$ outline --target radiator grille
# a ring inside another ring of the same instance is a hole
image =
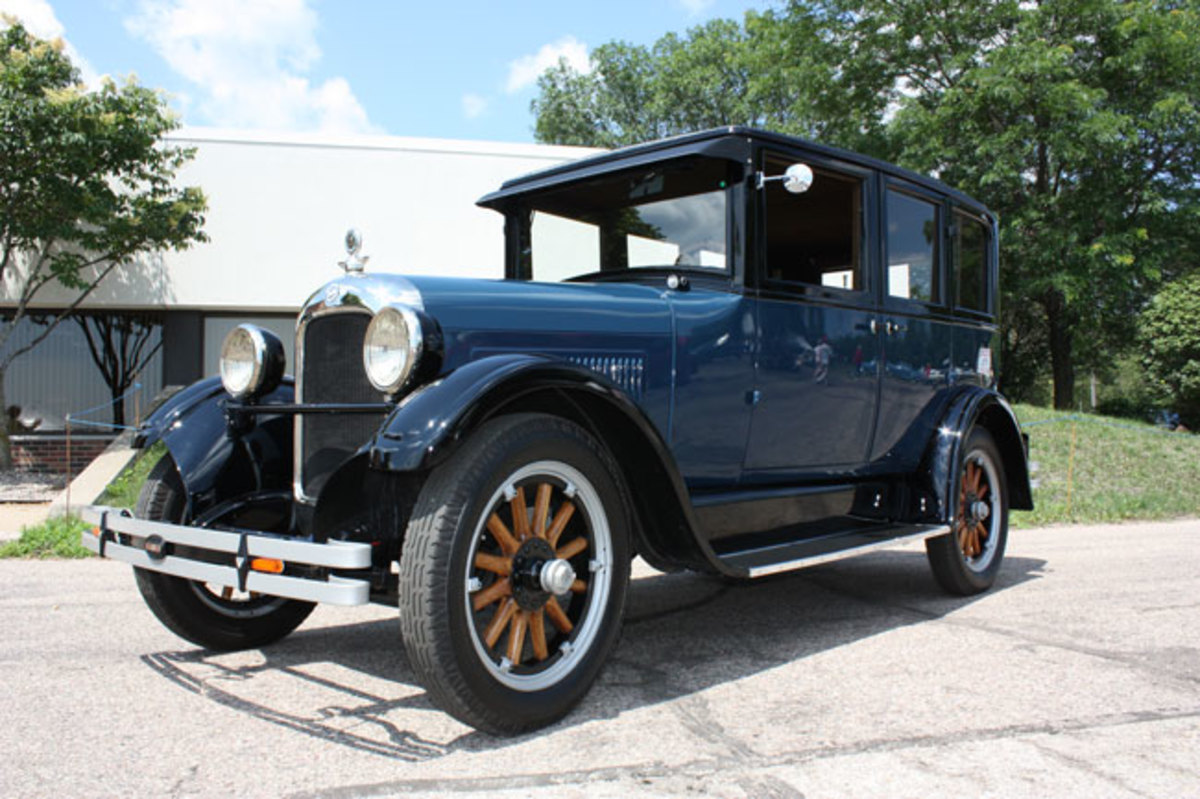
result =
[[[302,370],[300,377],[301,396],[305,404],[328,403],[372,403],[381,401],[381,395],[367,379],[362,362],[362,345],[365,332],[371,318],[367,313],[332,313],[309,320],[304,332]],[[306,496],[315,497],[337,466],[369,440],[378,428],[384,414],[307,414],[299,416],[300,434],[299,450],[302,456],[300,482]]]

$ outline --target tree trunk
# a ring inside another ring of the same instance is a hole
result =
[[[1075,379],[1072,349],[1072,327],[1065,299],[1059,290],[1052,290],[1047,293],[1044,303],[1049,327],[1049,340],[1053,378],[1053,400],[1055,409],[1070,410],[1074,408],[1074,387]]]
[[[8,420],[6,398],[4,388],[6,369],[0,367],[0,411],[4,414],[0,429],[0,471],[10,471],[14,466],[8,428]]]
[[[114,398],[112,406],[112,422],[117,428],[117,432],[125,423],[125,414],[124,410],[125,404],[125,400],[124,393],[126,389],[120,389],[114,388],[113,391]]]

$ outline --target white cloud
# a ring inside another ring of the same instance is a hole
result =
[[[473,93],[469,93],[462,96],[462,107],[464,116],[468,119],[475,119],[481,116],[486,112],[489,102],[487,98]]]
[[[689,16],[699,16],[713,7],[716,0],[675,0],[675,2],[687,12]]]
[[[580,73],[589,73],[591,68],[587,45],[571,36],[566,36],[556,41],[542,46],[537,53],[523,56],[511,62],[505,88],[508,93],[515,93],[534,84],[539,76],[548,69],[557,65],[560,59],[565,59],[570,66]]]
[[[92,67],[65,37],[65,29],[47,0],[0,0],[0,13],[7,14],[17,17],[29,32],[42,39],[63,39],[65,53],[80,71],[81,78],[86,85],[93,87],[98,85],[99,77]]]
[[[203,119],[191,119],[223,127],[334,132],[369,132],[376,131],[346,80],[337,76],[314,85],[305,74],[322,57],[316,38],[317,16],[304,0],[142,0],[138,12],[126,20],[127,30],[148,42],[175,72],[194,85],[187,104]]]

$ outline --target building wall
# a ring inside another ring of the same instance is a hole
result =
[[[476,207],[474,202],[507,179],[597,152],[586,148],[363,136],[271,135],[187,128],[170,136],[171,143],[196,148],[196,158],[179,173],[180,184],[201,186],[210,201],[205,230],[211,241],[180,253],[169,252],[148,257],[109,277],[88,299],[84,306],[218,311],[295,312],[315,289],[340,273],[345,230],[355,226],[363,233],[369,271],[501,278],[503,269],[503,219],[497,212]],[[71,293],[47,289],[38,303],[46,307],[63,307]]]

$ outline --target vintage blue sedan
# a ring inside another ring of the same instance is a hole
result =
[[[145,602],[169,629],[204,648],[235,649],[265,645],[292,632],[318,603],[396,602],[409,659],[433,701],[465,723],[509,735],[550,723],[569,712],[594,682],[619,632],[632,556],[665,570],[690,569],[745,580],[913,539],[924,539],[935,579],[961,596],[988,589],[1002,564],[1009,508],[1032,508],[1024,434],[995,386],[998,344],[997,234],[994,216],[976,201],[936,181],[860,155],[753,129],[725,128],[622,149],[513,180],[479,201],[506,219],[506,278],[498,282],[365,273],[357,233],[348,234],[346,272],[311,295],[297,320],[295,378],[286,377],[282,343],[269,331],[243,324],[224,343],[220,375],[179,392],[147,421],[137,443],[166,445],[132,515],[107,507],[88,510],[97,527],[84,540],[99,554],[132,563]]]

